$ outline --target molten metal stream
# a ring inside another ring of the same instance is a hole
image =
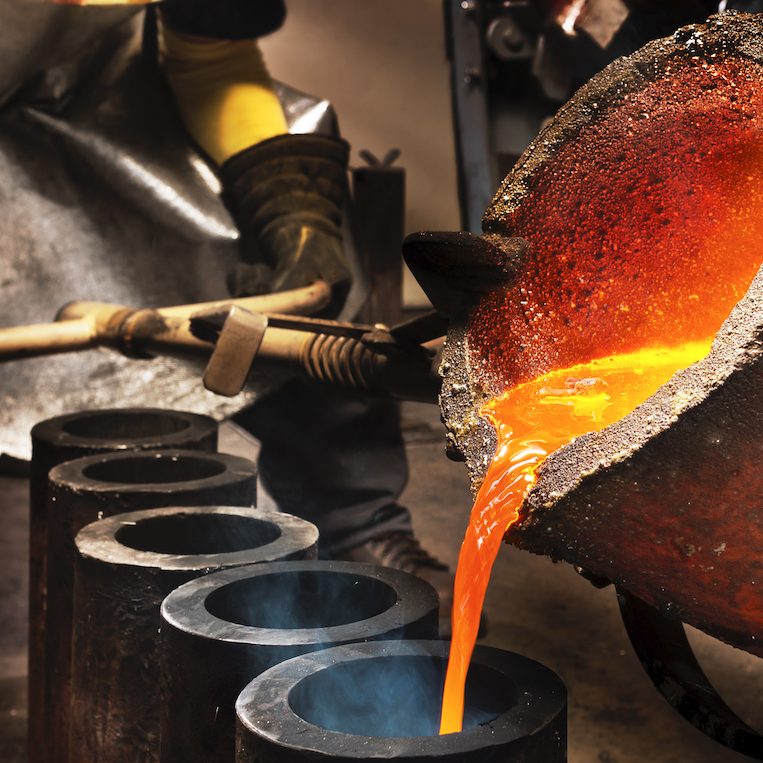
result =
[[[481,412],[495,427],[498,439],[498,449],[475,501],[460,553],[455,582],[452,641],[444,692],[440,734],[459,732],[463,724],[465,680],[477,636],[481,612],[492,567],[505,532],[516,521],[523,499],[535,482],[537,470],[549,454],[583,434],[601,429],[621,419],[649,397],[676,372],[703,358],[710,349],[711,340],[703,342],[689,342],[673,348],[651,348],[632,353],[613,355],[548,373],[516,386],[487,404]]]

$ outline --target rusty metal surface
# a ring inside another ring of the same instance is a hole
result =
[[[712,352],[703,360],[677,375],[631,415],[600,433],[583,436],[549,458],[540,473],[539,481],[525,502],[523,522],[509,538],[519,546],[580,564],[593,573],[614,580],[656,608],[750,652],[763,656],[763,562],[759,554],[763,544],[763,337],[763,271],[718,334]]]
[[[353,231],[359,255],[369,276],[369,297],[358,318],[366,322],[392,325],[400,321],[402,310],[402,285],[403,277],[400,259],[400,245],[404,237],[406,176],[403,167],[391,166],[400,152],[393,149],[380,161],[368,152],[361,152],[371,166],[353,168],[351,172],[353,204]]]
[[[623,589],[618,591],[618,600],[624,624],[635,653],[656,688],[670,705],[690,723],[709,737],[730,748],[757,760],[763,760],[763,737],[752,728],[722,699],[697,660],[681,622],[664,616]]]
[[[3,69],[0,95],[10,97],[0,111],[0,216],[0,325],[7,326],[51,320],[59,306],[76,298],[152,307],[226,298],[225,273],[236,260],[238,232],[218,195],[219,185],[215,173],[189,142],[156,73],[143,67],[136,53],[137,27],[114,24],[124,18],[125,11],[34,8],[29,38],[0,47],[3,62],[22,59],[26,64]],[[21,361],[3,368],[0,385],[0,451],[24,458],[30,456],[29,431],[35,422],[76,409],[128,406],[140,399],[142,405],[179,408],[222,418],[255,398],[249,391],[230,401],[203,390],[199,370],[165,357],[141,364],[108,352]],[[277,88],[293,132],[332,132],[336,118],[329,103],[279,84]],[[70,38],[51,34],[75,13],[96,17],[103,22],[87,32],[98,41],[87,48],[88,56],[72,58],[72,45],[52,57],[34,54],[44,40],[52,48]],[[16,3],[0,2],[0,16],[22,12],[6,10]]]
[[[763,452],[763,274],[759,274],[718,334],[710,357],[678,375],[624,420],[598,434],[586,435],[549,457],[523,507],[521,522],[509,534],[510,541],[524,548],[581,565],[593,573],[614,580],[650,604],[750,652],[763,655],[763,567],[759,559],[763,541],[763,484],[758,470]],[[553,176],[554,159],[608,108],[635,95],[681,60],[713,66],[716,60],[739,60],[754,71],[763,61],[763,30],[757,16],[727,13],[656,42],[612,65],[581,90],[537,139],[504,182],[483,222],[491,235],[511,235],[504,222],[527,201],[541,171]],[[474,489],[479,485],[495,451],[495,432],[477,413],[484,401],[505,389],[508,381],[500,368],[485,369],[483,359],[474,350],[475,336],[466,321],[452,326],[443,355],[441,404],[450,442],[465,458]],[[512,337],[506,334],[500,352],[511,352]],[[559,282],[547,284],[549,289],[560,288]]]

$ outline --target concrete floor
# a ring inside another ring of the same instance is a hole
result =
[[[597,590],[568,567],[506,547],[497,561],[487,601],[490,630],[485,643],[513,650],[538,660],[561,674],[569,689],[569,760],[574,763],[732,763],[748,759],[711,743],[671,711],[646,678],[630,648],[620,621],[612,589]],[[26,716],[25,699],[27,505],[27,482],[3,477],[0,481],[0,507],[4,526],[0,538],[0,762],[22,763]],[[455,562],[470,503],[464,466],[449,462],[443,455],[443,432],[434,406],[405,405],[404,422],[412,479],[402,499],[412,508],[417,532],[430,550],[451,564]],[[763,662],[698,633],[691,636],[703,663],[729,702],[752,723],[763,728]],[[226,437],[225,450],[241,450],[242,444]]]

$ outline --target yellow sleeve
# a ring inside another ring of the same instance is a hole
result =
[[[258,45],[254,40],[228,40],[197,37],[177,32],[164,23],[161,27],[160,44],[162,67],[187,130],[200,147],[218,164],[261,141],[288,132],[288,126]]]

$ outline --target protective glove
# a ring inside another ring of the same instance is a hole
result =
[[[347,171],[349,147],[345,140],[323,135],[283,135],[259,143],[226,161],[220,169],[224,198],[242,234],[242,252],[244,263],[230,275],[229,286],[235,296],[297,288],[322,279],[331,285],[334,293],[333,308],[340,306],[349,288],[350,275],[345,258],[341,233],[342,207],[347,196]]]

